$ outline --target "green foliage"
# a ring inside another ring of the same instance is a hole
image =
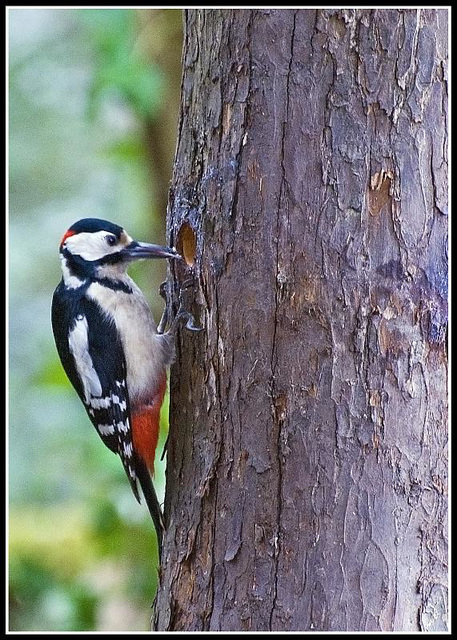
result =
[[[9,598],[10,608],[9,612],[10,624],[10,629],[18,631],[27,631],[31,629],[38,631],[53,631],[92,630],[95,626],[96,616],[97,598],[86,585],[79,584],[73,580],[62,579],[52,570],[48,569],[37,557],[24,557],[14,555],[10,564],[10,589]]]
[[[135,501],[118,458],[103,446],[63,371],[53,343],[49,317],[52,292],[60,277],[57,247],[64,230],[78,218],[90,215],[110,219],[127,227],[130,234],[153,242],[154,211],[143,131],[162,101],[165,80],[138,48],[136,11],[124,9],[13,9],[9,10],[9,150],[10,154],[9,221],[9,498],[9,533],[10,631],[147,630],[157,581],[157,541],[146,506]],[[165,265],[144,265],[131,274],[151,298],[164,276]],[[157,463],[155,483],[160,497],[164,488],[164,464]],[[163,446],[168,426],[167,410],[164,406],[159,452]]]
[[[121,517],[106,498],[84,505],[41,508],[13,509],[10,518],[10,628],[16,630],[91,630],[95,628],[97,612],[109,598],[130,599],[140,604],[140,609],[147,613],[157,586],[157,552],[155,536],[150,525],[146,528],[143,523],[129,523]]]
[[[97,598],[89,586],[82,584],[78,578],[79,572],[86,562],[90,547],[86,544],[87,530],[77,512],[64,508],[34,509],[30,506],[26,509],[13,508],[10,513],[10,568],[10,629],[19,630],[65,630],[93,628]],[[68,549],[72,549],[72,553],[69,557]]]
[[[148,61],[144,57],[135,45],[137,26],[134,12],[121,9],[102,10],[98,9],[88,9],[78,11],[79,18],[91,36],[95,45],[95,69],[90,94],[90,112],[92,116],[100,107],[100,102],[107,93],[113,92],[114,96],[123,99],[140,118],[151,119],[162,102],[164,87],[164,80],[158,68]]]

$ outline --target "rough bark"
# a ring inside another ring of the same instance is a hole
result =
[[[446,347],[447,305],[446,112],[447,10],[186,10],[182,99],[177,155],[169,208],[169,240],[177,242],[184,221],[196,232],[195,313],[205,330],[198,335],[181,332],[171,378],[171,422],[167,469],[166,517],[168,521],[155,625],[158,630],[443,630],[447,623],[447,364]],[[190,275],[178,269],[174,275],[181,280]]]

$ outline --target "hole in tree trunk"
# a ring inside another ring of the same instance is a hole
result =
[[[185,222],[182,225],[178,233],[176,248],[183,258],[188,266],[193,266],[196,258],[196,253],[197,241],[195,232],[189,224]]]

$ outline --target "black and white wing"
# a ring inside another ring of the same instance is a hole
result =
[[[60,284],[54,295],[52,307],[52,325],[58,351],[64,368],[75,389],[83,402],[89,417],[105,445],[120,456],[134,493],[138,501],[136,465],[132,441],[131,422],[128,392],[126,381],[126,364],[122,345],[113,323],[108,320],[95,303],[87,298],[83,291],[66,289]]]

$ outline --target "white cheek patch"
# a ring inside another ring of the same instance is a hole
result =
[[[119,252],[124,248],[124,244],[120,243],[110,247],[106,240],[106,237],[113,234],[103,230],[94,233],[84,232],[69,236],[65,241],[64,246],[74,255],[78,255],[86,261],[96,261],[110,254],[114,254]]]
[[[88,336],[88,324],[85,316],[81,315],[77,319],[73,328],[70,332],[68,341],[69,345],[69,349],[73,356],[78,373],[83,385],[86,401],[89,405],[91,396],[96,396],[100,397],[102,393],[102,387],[89,353]]]

